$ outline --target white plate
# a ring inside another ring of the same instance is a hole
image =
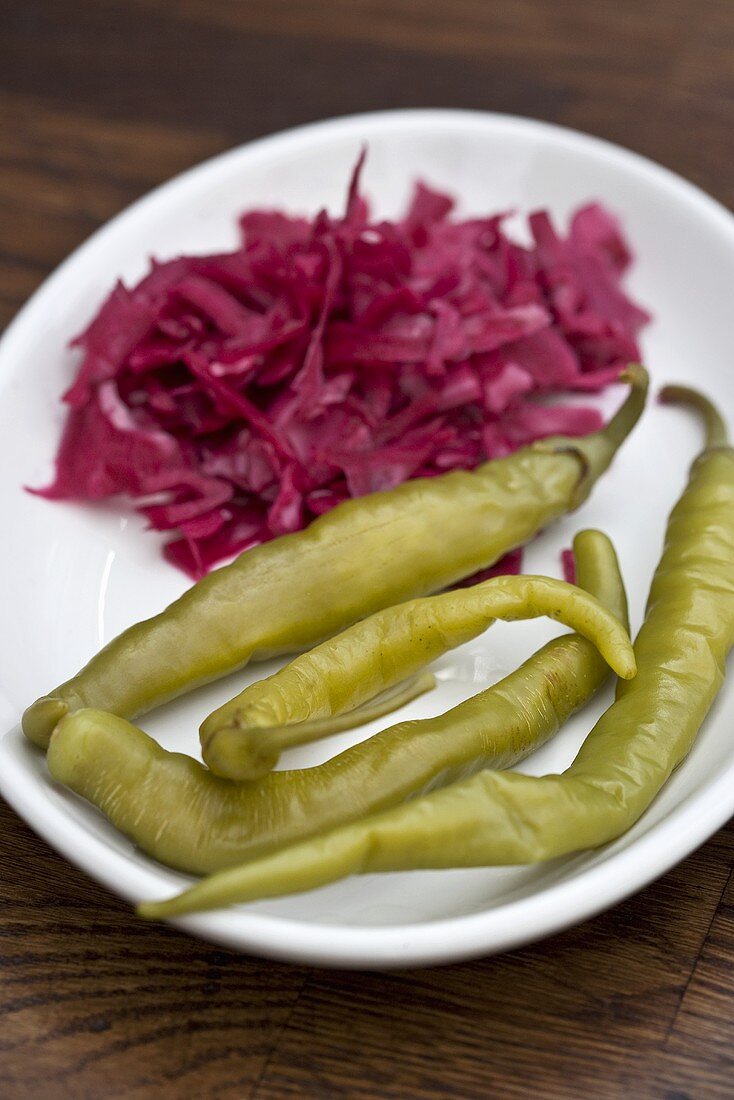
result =
[[[307,126],[236,149],[182,175],[125,211],[76,252],[44,285],[11,325],[0,344],[0,517],[0,580],[4,627],[0,641],[0,728],[10,730],[0,744],[0,791],[36,831],[89,874],[130,900],[168,895],[188,880],[143,857],[89,805],[50,782],[43,755],[25,742],[17,727],[20,712],[31,700],[74,672],[106,641],[132,622],[156,611],[182,591],[184,579],[159,557],[156,536],[144,532],[141,519],[112,509],[50,504],[22,492],[21,485],[46,482],[62,418],[59,398],[75,367],[66,343],[89,319],[115,277],[138,279],[151,253],[165,259],[181,251],[209,251],[235,244],[235,214],[254,203],[314,212],[318,205],[340,208],[348,175],[362,142],[370,142],[365,184],[381,213],[396,215],[417,175],[458,195],[467,213],[546,205],[561,219],[578,203],[597,196],[619,213],[639,256],[628,286],[657,317],[645,337],[645,356],[657,384],[669,379],[694,382],[712,393],[728,413],[734,406],[730,299],[734,276],[734,217],[698,189],[636,155],[583,135],[529,120],[469,112],[427,110],[370,114]],[[728,684],[688,759],[636,827],[609,847],[535,868],[426,872],[354,879],[315,892],[178,921],[189,932],[244,951],[304,962],[365,967],[438,963],[500,951],[559,930],[617,902],[659,875],[712,834],[734,812],[734,684]],[[601,526],[617,543],[630,591],[634,627],[638,626],[665,523],[699,441],[698,427],[680,411],[652,407],[587,506],[549,531],[528,553],[527,567],[558,574],[558,554],[581,526]],[[547,623],[495,627],[485,638],[443,661],[440,690],[404,709],[410,717],[437,713],[509,671],[553,633]],[[222,682],[150,716],[143,725],[166,746],[196,753],[198,721],[233,690]],[[564,768],[609,697],[599,699],[523,766],[533,774]],[[356,738],[348,734],[290,753],[284,764],[316,763]]]

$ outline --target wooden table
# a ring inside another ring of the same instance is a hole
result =
[[[296,1097],[651,1097],[679,1100],[734,1096],[734,824],[661,880],[617,909],[547,942],[486,961],[426,971],[356,974],[287,966],[231,955],[162,927],[144,926],[125,906],[62,860],[2,806],[0,902],[0,1095],[11,1100],[57,1098]],[[731,205],[734,201],[734,8],[729,0],[596,0],[519,0],[501,5],[484,0],[26,0],[0,0],[0,309],[6,322],[56,263],[96,227],[150,187],[200,159],[255,136],[319,117],[374,108],[435,105],[477,107],[547,118],[618,141],[669,165]]]

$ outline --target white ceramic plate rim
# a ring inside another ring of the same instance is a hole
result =
[[[734,812],[734,760],[718,776],[678,804],[669,816],[628,847],[558,885],[542,889],[542,905],[535,894],[473,915],[394,926],[348,928],[240,911],[236,930],[226,912],[205,914],[170,922],[178,927],[222,945],[288,961],[355,967],[415,966],[460,960],[514,948],[582,921],[629,896],[672,867],[713,834]],[[469,132],[544,135],[560,147],[584,150],[655,185],[660,192],[695,207],[734,248],[734,215],[700,189],[650,160],[597,138],[536,120],[469,110],[424,109],[366,113],[306,125],[238,147],[181,174],[124,210],[85,242],[49,277],[11,323],[0,342],[0,377],[13,368],[15,345],[27,325],[39,323],[71,273],[85,270],[109,238],[146,210],[217,176],[224,165],[237,160],[245,167],[278,152],[299,150],[321,136],[358,135],[365,126],[378,124],[384,132],[413,132],[441,125]],[[160,875],[137,866],[90,833],[49,800],[40,808],[22,763],[1,744],[0,793],[41,836],[77,866],[129,901],[160,894]]]

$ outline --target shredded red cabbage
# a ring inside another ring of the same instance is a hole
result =
[[[69,409],[52,484],[39,492],[49,499],[97,500],[121,493],[137,499],[152,528],[174,534],[163,550],[167,559],[196,579],[221,560],[282,533],[295,531],[348,498],[392,487],[407,479],[470,468],[551,433],[584,434],[601,425],[598,411],[575,404],[543,404],[538,397],[598,390],[614,380],[625,363],[640,356],[636,337],[649,316],[623,293],[620,281],[632,258],[616,219],[596,203],[575,212],[566,237],[559,236],[544,210],[529,217],[534,245],[524,248],[505,235],[503,214],[461,220],[452,216],[454,200],[419,183],[406,213],[400,221],[373,221],[358,187],[362,156],[352,176],[345,215],[334,219],[323,210],[312,220],[268,210],[252,210],[241,217],[242,244],[235,252],[153,263],[150,273],[131,290],[118,283],[86,331],[75,340],[83,355],[75,381],[64,397]],[[502,567],[518,570],[517,553]]]
[[[561,551],[561,562],[564,580],[571,584],[576,584],[576,566],[574,553],[572,548],[566,548]]]

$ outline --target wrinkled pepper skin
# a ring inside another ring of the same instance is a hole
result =
[[[47,763],[52,775],[98,807],[124,833],[147,854],[173,867],[195,873],[208,873],[401,803],[409,798],[463,778],[484,766],[510,766],[555,734],[562,722],[598,691],[609,671],[593,644],[575,633],[554,639],[503,680],[441,716],[425,720],[400,722],[315,768],[275,772],[255,783],[237,783],[219,778],[188,756],[167,752],[139,729],[122,719],[95,710],[82,710],[60,722],[51,740]],[[613,546],[601,532],[582,532],[574,542],[578,583],[627,624],[626,598]]]
[[[278,759],[278,746],[287,747],[288,723],[297,725],[308,719],[321,719],[316,732],[328,732],[328,718],[337,718],[415,675],[437,658],[483,633],[497,620],[509,621],[547,616],[562,621],[586,638],[593,639],[603,656],[617,674],[630,679],[636,669],[624,627],[586,592],[544,576],[499,576],[470,587],[403,603],[372,615],[297,658],[269,678],[254,683],[208,718],[202,726],[203,759],[214,773],[232,779],[256,779],[270,771]]]
[[[55,725],[65,714],[86,706],[103,709],[123,717],[134,717],[185,692],[244,666],[249,661],[303,650],[382,608],[442,589],[499,559],[506,551],[524,543],[560,515],[577,506],[585,498],[639,418],[644,405],[648,379],[642,367],[631,366],[625,374],[633,387],[621,409],[602,431],[579,438],[555,437],[468,472],[454,472],[438,477],[408,481],[394,489],[345,502],[298,533],[284,536],[241,554],[231,565],[212,572],[157,616],[129,628],[101,650],[77,675],[31,705],[23,715],[23,731],[32,742],[45,749]]]
[[[652,583],[645,621],[635,643],[639,672],[633,681],[620,683],[616,700],[598,722],[566,773],[537,778],[504,771],[488,771],[395,809],[214,876],[169,901],[142,904],[138,910],[147,917],[168,917],[201,909],[311,889],[351,874],[414,869],[527,864],[598,846],[619,837],[643,814],[677,765],[684,759],[724,679],[726,655],[734,642],[734,450],[726,444],[721,419],[708,412],[708,446],[694,463],[686,490],[670,516],[663,554]],[[670,387],[662,396],[670,401],[689,398],[685,390]]]

